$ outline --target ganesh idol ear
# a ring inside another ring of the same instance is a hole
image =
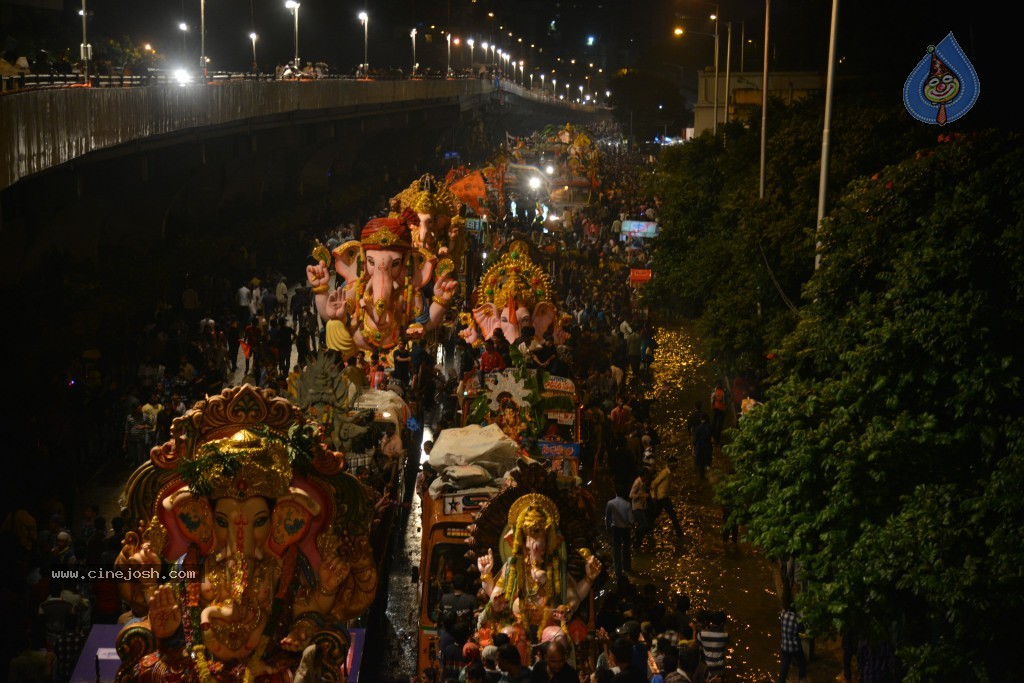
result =
[[[195,544],[201,553],[205,554],[211,551],[214,543],[213,524],[213,515],[209,502],[204,498],[194,496],[187,488],[182,488],[163,499],[162,506],[173,518],[182,537],[191,544]]]
[[[557,317],[557,310],[551,302],[542,301],[536,304],[533,312],[532,321],[535,333],[538,337],[542,337],[546,332],[550,330]]]
[[[484,338],[491,338],[493,331],[500,325],[500,319],[497,309],[493,303],[488,302],[474,308],[472,312],[473,317],[483,333]]]
[[[319,514],[321,510],[320,504],[301,489],[292,486],[287,494],[278,498],[273,510],[270,533],[267,543],[267,547],[276,557],[282,557],[287,548],[300,541],[308,532],[312,518]]]
[[[348,283],[353,281],[359,276],[359,256],[363,245],[357,240],[351,240],[335,248],[332,253],[334,258],[334,263],[335,271]]]

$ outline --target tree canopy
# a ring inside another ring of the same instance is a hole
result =
[[[829,184],[831,207],[819,232],[816,227],[823,102],[811,98],[787,107],[770,102],[765,198],[757,199],[759,126],[732,123],[663,154],[655,189],[662,197],[661,235],[654,251],[655,276],[644,292],[654,307],[691,317],[717,367],[725,373],[752,366],[766,377],[766,399],[728,435],[725,450],[734,469],[718,488],[718,495],[752,543],[774,559],[797,558],[808,583],[796,601],[811,632],[895,642],[907,681],[1012,680],[1024,667],[1015,618],[1024,604],[1024,358],[1017,349],[1024,334],[1024,148],[1020,135],[994,131],[964,134],[913,124],[901,107],[878,105],[868,96],[845,98],[839,93],[834,110]],[[821,240],[821,269],[814,270],[815,243]]]

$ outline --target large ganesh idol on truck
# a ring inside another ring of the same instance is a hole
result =
[[[477,559],[483,591],[489,599],[479,618],[477,640],[488,644],[498,632],[506,633],[525,658],[533,644],[561,640],[579,670],[589,672],[592,664],[586,641],[595,624],[591,589],[602,568],[601,562],[591,552],[594,540],[594,511],[591,499],[579,492],[561,487],[555,474],[539,463],[523,463],[509,474],[514,483],[486,503],[472,526],[467,541]]]
[[[290,682],[304,650],[316,651],[326,673],[322,681],[346,681],[346,655],[350,644],[347,622],[363,613],[375,599],[378,576],[368,539],[372,508],[359,481],[343,470],[343,456],[322,446],[316,426],[307,423],[296,406],[266,390],[243,385],[206,399],[173,423],[171,440],[151,452],[151,461],[132,474],[125,495],[127,507],[138,518],[150,520],[144,530],[130,532],[118,563],[139,569],[161,568],[167,582],[149,578],[120,584],[135,616],[120,631],[116,645],[121,662],[117,682],[282,683]]]
[[[434,255],[421,248],[414,248],[408,222],[412,215],[371,219],[362,230],[361,239],[347,242],[329,252],[325,246],[317,246],[312,253],[318,264],[307,266],[307,278],[312,286],[318,312],[326,322],[326,345],[348,359],[360,349],[384,352],[391,350],[404,337],[418,338],[441,323],[459,284],[451,277],[455,265],[447,258],[438,262]],[[333,269],[345,282],[331,291],[329,263],[333,260]]]
[[[470,343],[474,345],[491,338],[496,329],[501,329],[509,343],[518,338],[523,327],[532,326],[538,339],[548,332],[552,332],[556,343],[562,343],[567,335],[561,314],[552,297],[552,287],[548,275],[531,259],[528,244],[520,240],[512,241],[500,259],[485,272],[473,294],[474,306],[470,315],[465,318],[467,326],[459,334]]]

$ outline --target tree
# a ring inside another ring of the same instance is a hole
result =
[[[1018,343],[1024,336],[1024,148],[1021,137],[990,133],[975,138],[942,135],[940,144],[850,185],[825,223],[823,265],[808,282],[797,325],[781,344],[766,403],[746,417],[727,450],[736,471],[718,490],[751,541],[774,558],[798,557],[810,582],[798,600],[806,622],[817,633],[848,631],[876,639],[895,635],[908,680],[1012,680],[1024,667],[1016,621],[1024,600],[1024,412],[1021,396],[1024,366]]]
[[[662,197],[661,233],[654,249],[654,276],[645,293],[656,308],[692,317],[710,357],[727,372],[738,367],[763,368],[763,358],[794,327],[801,288],[813,271],[823,100],[812,96],[786,107],[779,101],[769,102],[766,183],[766,197],[758,199],[760,111],[747,122],[729,122],[715,136],[708,132],[685,145],[670,148],[663,153],[654,190]],[[837,93],[833,123],[830,187],[837,188],[908,156],[924,142],[922,126],[914,127],[904,111],[865,96],[854,86],[844,93]]]

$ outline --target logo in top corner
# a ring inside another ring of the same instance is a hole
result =
[[[928,47],[926,54],[919,62],[906,80],[903,91],[904,103],[909,113],[918,120],[927,123],[941,125],[955,121],[965,115],[974,106],[980,92],[980,82],[974,68],[951,32],[939,44]]]

